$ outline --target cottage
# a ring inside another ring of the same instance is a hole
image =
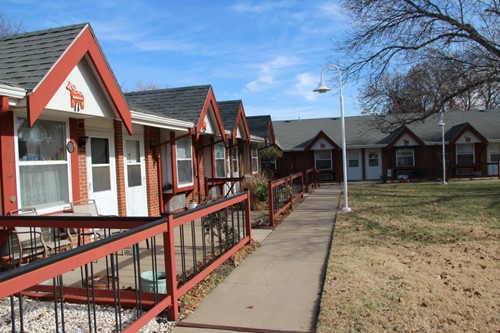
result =
[[[442,139],[439,116],[433,115],[421,122],[402,127],[390,133],[383,133],[377,125],[377,117],[363,116],[346,117],[347,172],[348,180],[376,180],[387,177],[398,179],[434,179],[442,177]],[[447,177],[497,176],[500,157],[500,110],[489,110],[487,111],[465,111],[449,112],[444,114]],[[342,177],[341,131],[340,118],[324,118],[281,121],[273,122],[277,140],[285,153],[277,162],[277,169],[301,169],[314,168],[320,171],[320,178],[325,181],[339,181]]]

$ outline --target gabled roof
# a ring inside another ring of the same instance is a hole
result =
[[[7,36],[0,39],[0,84],[24,89],[28,92],[27,99],[28,118],[31,126],[36,121],[54,94],[70,73],[85,56],[89,60],[118,114],[130,134],[132,130],[130,111],[109,65],[106,60],[89,24],[84,23],[75,25],[26,33]]]
[[[341,123],[340,118],[320,118],[316,119],[308,119],[277,121],[273,122],[276,138],[284,151],[297,150],[303,150],[316,135],[321,130],[336,142],[341,142]],[[461,124],[467,123],[479,133],[487,141],[500,142],[500,110],[491,110],[483,111],[472,110],[466,111],[445,112],[444,116],[445,128],[449,130],[448,138],[453,137],[463,128]],[[378,116],[353,116],[345,117],[346,131],[346,142],[348,148],[353,146],[362,147],[377,146],[382,147],[393,141],[405,129],[403,127],[389,134],[383,133],[377,128]],[[425,144],[433,144],[441,142],[441,128],[439,124],[439,115],[433,115],[421,122],[416,122],[406,127]]]
[[[0,82],[9,85],[25,89],[31,91],[38,85],[49,71],[77,37],[88,24],[84,23],[74,25],[8,36],[0,38]]]
[[[404,126],[394,131],[396,133],[392,133],[384,140],[382,141],[386,142],[388,147],[391,147],[396,144],[399,139],[405,134],[409,135],[411,137],[420,145],[424,145],[424,142],[412,131],[406,126]]]
[[[310,142],[305,148],[305,151],[307,151],[311,149],[316,142],[322,138],[324,139],[329,143],[336,149],[340,149],[339,145],[338,145],[333,141],[331,137],[330,137],[321,130],[318,133]]]
[[[210,106],[214,111],[217,123],[222,136],[225,140],[224,126],[222,122],[211,84],[187,87],[160,89],[125,93],[125,97],[132,110],[139,110],[142,112],[160,116],[164,116],[180,120],[191,122],[196,124],[196,132],[198,136],[201,131],[203,126],[203,122]]]
[[[269,124],[271,121],[272,123],[271,116],[267,115],[263,115],[261,116],[249,116],[247,117],[247,121],[249,128],[251,134],[257,136],[264,138],[268,137],[267,136]]]
[[[486,138],[472,126],[468,123],[463,123],[454,126],[448,130],[445,134],[445,140],[451,143],[455,142],[468,130],[475,134],[482,142],[487,142]]]
[[[235,143],[237,138],[236,134],[239,126],[242,125],[245,133],[244,134],[249,141],[250,139],[250,134],[246,118],[243,107],[243,104],[241,100],[233,100],[231,101],[223,101],[217,103],[222,120],[226,129],[231,130],[233,143]]]

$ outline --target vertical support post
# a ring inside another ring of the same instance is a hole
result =
[[[304,196],[304,174],[301,174],[301,198],[305,197]]]
[[[268,182],[268,200],[269,212],[270,226],[274,228],[274,200],[273,193],[272,182],[270,179]]]
[[[293,191],[293,176],[292,174],[289,176],[290,180],[289,178],[290,192],[290,209],[293,210],[293,196],[294,198]]]
[[[308,177],[309,173],[309,170],[305,169],[305,171],[304,169],[302,173],[303,177],[303,180],[305,177],[305,192],[308,193],[309,187],[309,181]]]
[[[246,194],[245,213],[245,219],[246,231],[247,235],[249,238],[249,245],[253,245],[252,233],[251,228],[251,204],[250,199],[251,197],[250,190],[247,189],[246,192],[247,196]]]
[[[169,320],[178,320],[179,316],[178,299],[178,295],[176,271],[175,251],[174,228],[174,223],[173,215],[169,215],[167,223],[167,232],[163,232],[163,239],[164,245],[166,277],[167,292],[171,297],[172,304],[168,312],[168,316]]]

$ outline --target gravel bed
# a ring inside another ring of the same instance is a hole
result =
[[[23,298],[24,328],[26,332],[34,332],[38,333],[47,332],[56,332],[54,302],[34,300]],[[64,316],[65,332],[72,333],[84,333],[89,332],[88,326],[87,305],[83,304],[64,303]],[[113,307],[103,306],[96,306],[96,319],[98,332],[116,332],[115,327],[115,313]],[[0,300],[0,333],[8,332],[12,332],[11,317],[11,303],[9,298]],[[176,323],[163,318],[157,317],[149,322],[140,332],[171,332]],[[121,314],[123,329],[135,319],[136,313],[135,309],[122,309]],[[16,324],[16,331],[19,331],[19,303],[17,298],[15,298]],[[58,303],[58,314],[60,319],[60,303]],[[59,320],[60,333],[62,332],[61,323]]]

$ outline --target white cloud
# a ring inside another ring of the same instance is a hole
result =
[[[240,13],[256,13],[256,14],[270,11],[279,8],[286,7],[288,2],[282,1],[262,2],[254,3],[247,1],[242,1],[230,7],[234,11]]]
[[[292,89],[287,90],[286,93],[290,95],[300,96],[306,100],[311,101],[316,100],[318,94],[312,91],[316,87],[318,80],[318,75],[314,75],[309,72],[305,72],[300,74],[295,77],[296,81]]]
[[[258,78],[250,82],[246,85],[246,89],[250,91],[257,92],[262,91],[272,85],[276,83],[276,77],[280,75],[283,70],[291,67],[296,65],[300,63],[299,59],[295,57],[279,56],[266,63],[257,66],[259,74]]]

